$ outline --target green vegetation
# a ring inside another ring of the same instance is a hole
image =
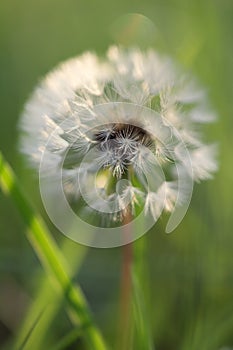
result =
[[[27,98],[40,78],[60,61],[87,50],[92,50],[103,53],[109,45],[117,41],[123,44],[138,44],[143,47],[151,46],[170,55],[187,69],[192,71],[207,89],[211,103],[219,118],[216,124],[206,127],[206,139],[218,141],[220,169],[213,180],[196,186],[189,210],[179,227],[170,235],[165,235],[166,216],[162,217],[144,238],[136,242],[134,252],[136,260],[133,269],[133,295],[132,312],[134,319],[133,350],[150,350],[153,346],[158,350],[219,350],[225,347],[233,348],[233,266],[232,259],[233,233],[232,199],[233,195],[232,134],[233,123],[232,84],[233,71],[232,22],[233,3],[229,0],[167,0],[124,1],[44,0],[36,2],[27,0],[2,0],[0,4],[0,103],[1,107],[0,150],[17,174],[17,182],[5,159],[0,159],[0,348],[21,350],[64,349],[117,349],[118,339],[120,281],[122,249],[87,249],[65,238],[50,222],[41,203],[37,178],[28,168],[19,152],[17,127],[20,113]],[[128,13],[140,13],[150,19],[154,25],[144,17],[122,16]]]

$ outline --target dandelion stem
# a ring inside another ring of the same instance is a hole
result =
[[[5,194],[10,196],[14,201],[23,219],[27,226],[27,236],[51,281],[55,284],[55,291],[58,287],[65,296],[70,312],[69,314],[74,324],[84,329],[84,338],[88,346],[88,349],[95,350],[105,350],[106,348],[102,336],[99,331],[95,326],[85,298],[79,286],[74,286],[74,285],[70,278],[70,273],[65,259],[56,243],[53,239],[47,227],[40,216],[36,213],[22,191],[18,182],[12,170],[5,160],[0,151],[0,187]]]
[[[119,344],[118,348],[123,350],[127,350],[131,349],[132,341],[132,305],[131,301],[132,291],[132,267],[133,251],[133,247],[132,243],[128,243],[130,244],[123,245],[122,250],[123,257],[122,268],[120,298],[120,315],[119,332],[120,330],[119,339]],[[124,216],[123,223],[124,224],[123,229],[126,239],[133,234],[130,232],[131,226],[124,226],[131,221],[132,217],[131,212],[128,210],[126,215]]]
[[[123,260],[121,286],[120,325],[119,345],[117,349],[129,350],[131,349],[150,350],[154,350],[150,318],[149,306],[150,302],[149,288],[148,267],[146,262],[147,254],[147,244],[146,237],[142,237],[134,242],[123,246]],[[129,231],[134,226],[123,226],[127,240],[134,233]],[[132,220],[132,216],[127,210],[127,214],[124,218],[124,225]],[[144,217],[141,223],[143,231],[143,225]]]

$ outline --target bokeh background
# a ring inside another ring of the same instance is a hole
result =
[[[119,302],[119,284],[121,260],[121,249],[88,249],[70,241],[55,229],[46,216],[40,200],[37,177],[27,166],[18,149],[18,120],[24,104],[38,80],[60,61],[88,50],[93,50],[102,55],[111,43],[138,44],[143,47],[151,46],[170,55],[183,66],[193,72],[208,91],[210,100],[219,117],[218,122],[206,129],[207,140],[216,140],[219,144],[219,171],[213,180],[196,186],[188,213],[178,228],[170,236],[164,233],[166,219],[162,218],[146,236],[149,244],[148,259],[150,282],[150,316],[156,350],[213,350],[233,348],[233,168],[232,161],[233,143],[233,91],[232,87],[233,75],[233,0],[119,0],[88,0],[0,0],[0,148],[16,172],[29,199],[43,215],[72,267],[74,277],[84,289],[93,311],[95,319],[107,340],[113,346],[116,341],[116,324]],[[30,350],[52,349],[72,328],[66,315],[63,301],[56,299],[56,293],[49,287],[39,262],[25,236],[25,227],[13,203],[0,192],[0,349],[11,349],[19,342],[27,329],[36,324],[25,349]],[[85,349],[81,341],[75,340],[66,349]],[[143,15],[128,15],[136,13]]]

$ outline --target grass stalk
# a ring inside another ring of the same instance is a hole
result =
[[[133,244],[133,254],[132,275],[133,293],[132,298],[133,302],[134,324],[134,348],[142,350],[154,350],[153,341],[152,330],[151,328],[150,311],[149,307],[150,303],[149,282],[148,273],[148,267],[146,262],[147,252],[147,246],[146,235],[137,240]]]
[[[51,285],[49,277],[44,275],[39,278],[41,278],[41,282],[35,298],[33,299],[26,316],[22,323],[17,336],[15,340],[15,344],[14,348],[19,349],[21,344],[25,344],[23,350],[40,350],[43,346],[44,339],[47,336],[53,322],[63,304],[63,295],[61,290],[57,290],[55,294]],[[68,239],[64,239],[61,249],[64,255],[67,255],[71,274],[71,278],[79,269],[87,251],[86,247],[75,244]],[[38,315],[41,315],[38,321],[37,323]],[[35,327],[31,328],[35,323]],[[27,339],[26,345],[25,343],[25,339]]]
[[[84,329],[84,338],[88,346],[88,349],[95,350],[105,350],[106,346],[101,334],[95,325],[85,298],[79,286],[74,286],[70,277],[70,272],[65,259],[62,253],[50,233],[46,225],[40,216],[35,211],[26,197],[20,186],[18,181],[11,168],[0,153],[0,187],[4,193],[12,198],[21,215],[27,227],[27,237],[32,245],[46,272],[56,287],[60,289],[65,297],[71,313],[72,321]]]

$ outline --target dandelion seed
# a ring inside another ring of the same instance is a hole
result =
[[[66,61],[48,75],[37,87],[26,105],[20,124],[24,133],[21,140],[22,152],[28,155],[32,164],[38,167],[46,149],[48,169],[63,170],[63,191],[70,197],[78,199],[84,187],[90,205],[100,212],[109,212],[113,220],[121,220],[127,211],[135,212],[135,207],[144,204],[146,213],[151,213],[156,220],[163,210],[172,212],[176,204],[185,200],[185,186],[179,186],[179,173],[186,172],[193,180],[198,181],[211,178],[217,167],[215,159],[215,148],[211,145],[204,145],[200,132],[201,125],[213,121],[215,116],[208,110],[205,93],[190,77],[183,76],[170,60],[160,56],[151,49],[143,53],[137,49],[122,49],[115,46],[109,49],[105,58],[101,59],[91,53]],[[130,183],[117,193],[117,182],[125,178]],[[94,190],[88,188],[95,174],[97,181],[93,180]],[[80,186],[79,175],[83,180]],[[175,166],[178,170],[174,171]]]

